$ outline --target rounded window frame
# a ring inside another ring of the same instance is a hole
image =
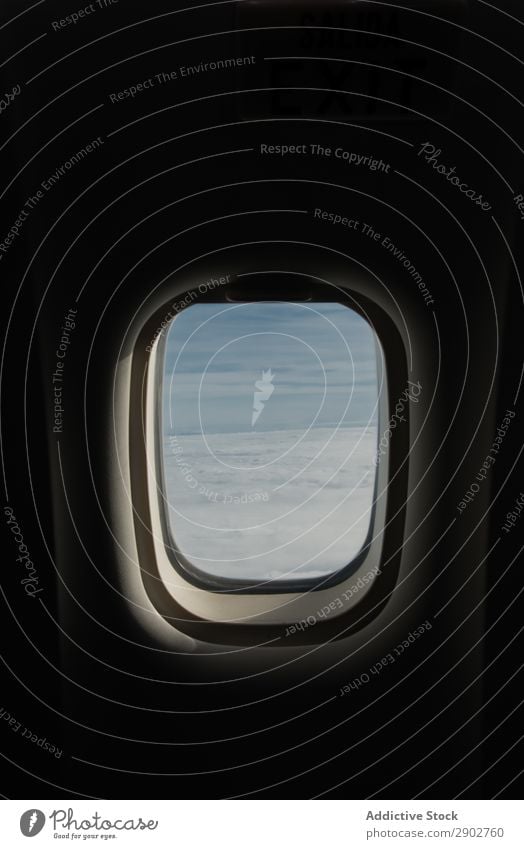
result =
[[[242,595],[250,594],[275,595],[315,592],[336,586],[357,572],[368,556],[372,545],[376,523],[376,500],[382,464],[378,464],[375,476],[372,509],[366,537],[359,551],[348,563],[322,579],[278,579],[274,581],[246,580],[239,582],[236,578],[214,577],[193,564],[177,547],[174,533],[169,521],[165,497],[159,512],[164,537],[166,553],[176,571],[196,587],[203,590]],[[377,380],[379,393],[378,404],[378,433],[382,432],[381,422],[387,420],[387,376],[382,366],[383,354],[378,337],[363,311],[355,305],[337,289],[324,284],[309,285],[303,288],[293,287],[289,298],[253,298],[241,300],[237,286],[234,303],[337,303],[351,310],[365,320],[374,333],[376,348]],[[156,406],[155,461],[156,474],[161,492],[167,493],[162,452],[163,426],[162,392],[159,392]],[[155,342],[153,379],[158,387],[163,385],[165,353],[170,322]],[[195,297],[186,308],[190,309],[198,303],[231,303],[232,299],[228,295],[228,288],[221,291]],[[299,295],[301,290],[308,300],[294,300],[292,295]],[[381,390],[381,386],[386,389],[385,393]]]
[[[128,461],[135,539],[141,582],[153,607],[169,623],[188,636],[212,643],[236,645],[259,645],[261,641],[281,638],[283,626],[314,619],[317,626],[285,638],[287,645],[338,639],[362,627],[377,616],[386,603],[395,585],[399,571],[404,529],[408,476],[410,415],[406,410],[406,427],[396,430],[378,467],[376,484],[382,504],[380,513],[376,507],[372,531],[375,538],[381,537],[370,562],[368,554],[357,569],[351,568],[355,561],[336,573],[319,588],[301,590],[295,585],[291,592],[283,593],[280,586],[271,592],[199,587],[175,570],[165,551],[165,540],[159,517],[156,471],[157,438],[150,438],[156,433],[158,394],[154,396],[158,350],[158,329],[170,303],[197,289],[194,272],[185,283],[173,282],[164,286],[162,299],[156,298],[148,318],[142,313],[131,351],[128,397],[129,404]],[[373,280],[360,270],[354,281],[338,274],[336,284],[309,273],[288,272],[310,281],[332,286],[339,293],[331,300],[340,301],[342,293],[350,308],[362,314],[372,326],[383,350],[386,376],[385,398],[388,409],[393,409],[408,381],[407,350],[396,314]],[[340,604],[340,598],[362,578],[366,579],[357,592]],[[250,274],[238,272],[228,275],[232,287]],[[137,400],[142,414],[136,417]],[[295,295],[288,300],[304,301]],[[378,521],[380,533],[374,533]],[[155,336],[155,344],[147,344]]]

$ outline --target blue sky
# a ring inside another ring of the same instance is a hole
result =
[[[180,313],[168,330],[164,375],[164,429],[167,434],[251,432],[255,382],[262,380],[263,371],[272,370],[274,391],[262,410],[254,428],[256,432],[365,424],[373,415],[377,394],[376,355],[374,334],[367,322],[347,307],[335,304],[257,303],[248,304],[195,304]]]

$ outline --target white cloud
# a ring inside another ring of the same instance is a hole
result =
[[[365,429],[355,427],[342,429],[320,428],[312,430],[304,438],[304,431],[282,431],[208,435],[206,444],[201,435],[177,437],[176,442],[166,440],[164,449],[167,496],[172,534],[177,546],[193,564],[211,575],[256,580],[323,577],[343,567],[354,558],[364,543],[369,528],[375,477],[376,427]]]

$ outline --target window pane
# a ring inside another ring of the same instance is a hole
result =
[[[162,413],[164,502],[171,538],[168,544],[203,575],[233,579],[241,586],[247,582],[310,580],[314,583],[349,565],[365,544],[371,521],[376,469],[378,397],[376,336],[368,323],[353,310],[335,303],[254,303],[195,303],[179,314],[168,328],[164,361]]]

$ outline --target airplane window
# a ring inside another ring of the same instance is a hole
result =
[[[367,321],[355,311],[340,303],[193,303],[172,320],[165,335],[162,359],[161,450],[161,482],[168,553],[173,561],[201,581],[216,587],[220,582],[237,589],[257,584],[266,589],[300,581],[318,585],[355,560],[367,543],[372,524],[376,470],[379,395],[377,362],[380,352],[375,333]]]

